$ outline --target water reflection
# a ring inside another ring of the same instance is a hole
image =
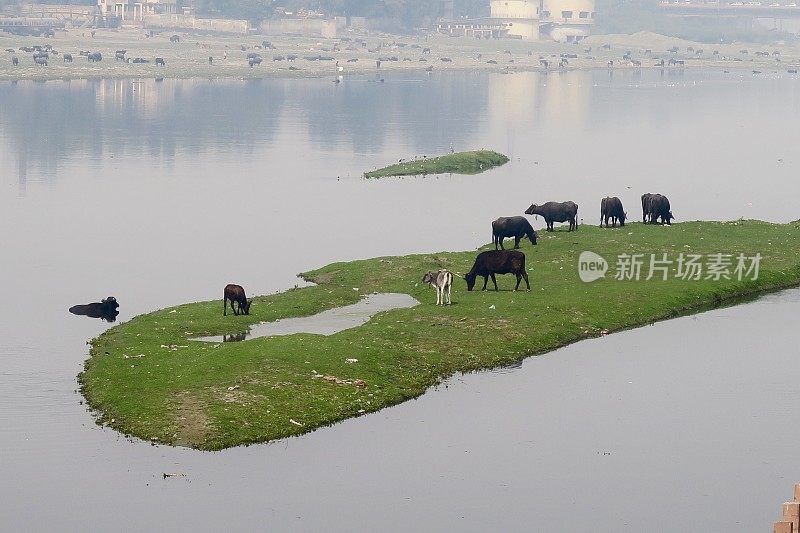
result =
[[[70,313],[77,315],[87,316],[93,318],[100,318],[105,321],[110,322],[114,322],[119,313],[118,309],[119,305],[115,297],[111,296],[98,302],[87,304],[76,305],[69,308]]]
[[[322,335],[332,335],[344,330],[360,326],[369,321],[377,313],[397,309],[413,307],[421,303],[409,295],[400,293],[382,293],[368,295],[357,303],[327,310],[311,316],[282,319],[271,322],[264,322],[251,326],[248,332],[221,336],[201,337],[193,340],[209,342],[235,342],[247,339],[271,336],[291,335],[301,333],[308,333]]]
[[[222,342],[239,342],[244,340],[247,338],[248,332],[243,332],[245,333],[227,334],[222,336]]]

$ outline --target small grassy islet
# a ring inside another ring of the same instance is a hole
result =
[[[143,439],[210,450],[289,437],[413,398],[452,373],[509,365],[531,355],[547,352],[575,341],[703,309],[742,296],[800,284],[800,223],[774,224],[756,221],[688,222],[667,227],[636,224],[609,230],[584,225],[576,232],[539,233],[539,246],[523,243],[533,291],[512,292],[514,276],[498,276],[501,291],[467,292],[463,280],[455,279],[452,307],[435,306],[435,291],[419,282],[424,272],[443,267],[462,274],[471,267],[477,251],[446,252],[335,263],[301,275],[318,285],[255,298],[250,316],[222,316],[220,300],[180,305],[142,315],[111,328],[91,342],[91,353],[79,378],[82,392],[98,414],[98,422]],[[577,256],[586,249],[600,254],[612,263],[620,253],[668,254],[673,261],[680,252],[696,254],[762,254],[758,280],[683,280],[617,281],[611,277],[585,284],[577,276]],[[378,314],[364,325],[329,336],[300,334],[217,344],[189,340],[196,336],[238,333],[255,323],[311,314],[355,302],[371,291],[409,293],[423,304]]]
[[[491,150],[479,150],[454,153],[432,158],[417,159],[403,162],[372,171],[363,173],[365,178],[377,178],[399,176],[444,174],[450,173],[457,174],[476,174],[504,164],[510,160],[507,156]]]

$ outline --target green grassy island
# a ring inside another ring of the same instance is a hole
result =
[[[488,150],[481,150],[453,153],[438,157],[413,160],[392,165],[372,171],[363,173],[365,178],[378,178],[394,176],[403,176],[453,173],[458,174],[476,174],[504,164],[510,161],[508,157],[500,153]]]
[[[502,366],[587,338],[709,308],[748,295],[794,286],[800,283],[800,223],[774,224],[756,221],[688,222],[666,227],[636,223],[610,230],[585,225],[575,232],[540,233],[538,246],[523,244],[533,291],[513,292],[513,276],[497,276],[501,291],[467,292],[464,280],[455,279],[452,306],[436,306],[434,290],[420,281],[425,271],[443,268],[462,274],[470,269],[477,251],[451,252],[379,258],[332,264],[301,275],[318,285],[255,298],[250,316],[223,316],[219,300],[179,305],[136,317],[109,329],[91,342],[91,353],[79,378],[82,392],[102,423],[124,433],[156,442],[212,450],[294,436],[416,397],[452,373]],[[423,303],[415,307],[380,313],[362,326],[328,336],[305,334],[257,338],[241,342],[213,343],[189,340],[199,336],[244,332],[250,324],[312,314],[358,301],[363,295],[374,292],[406,292]],[[680,253],[707,256],[732,253],[731,279],[688,280],[677,278],[677,261]],[[579,280],[578,257],[585,249],[598,253],[610,263],[606,277],[587,284]],[[614,279],[619,254],[645,254],[640,281]],[[738,280],[733,272],[738,254],[761,255],[759,278]],[[667,278],[645,279],[652,254],[673,260]]]

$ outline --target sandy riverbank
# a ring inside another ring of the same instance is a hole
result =
[[[55,38],[23,37],[0,33],[0,80],[168,77],[173,78],[206,77],[211,78],[318,77],[357,74],[380,75],[385,72],[434,70],[545,71],[542,60],[549,61],[548,70],[608,68],[611,60],[615,69],[655,68],[659,60],[673,58],[685,61],[684,65],[667,68],[743,69],[764,72],[785,72],[800,65],[800,48],[795,46],[732,44],[713,46],[652,34],[592,36],[580,44],[510,40],[481,40],[440,36],[396,36],[384,34],[353,34],[340,39],[282,36],[210,36],[180,33],[181,43],[169,42],[170,32],[148,38],[141,30],[98,30],[93,38],[88,30],[57,31]],[[30,53],[23,52],[18,48],[49,44],[61,54],[51,56],[47,66],[36,65]],[[150,63],[134,64],[114,60],[114,51],[125,49],[129,58],[142,57]],[[103,61],[91,64],[79,52],[83,50],[102,52]],[[258,53],[264,62],[251,68],[246,60],[249,53]],[[559,67],[561,54],[571,54],[566,65]],[[166,65],[161,67],[154,65],[155,57],[164,57]],[[273,44],[275,49],[264,49],[260,46],[265,39]],[[75,62],[64,63],[63,53],[71,53]],[[296,54],[296,61],[274,59]],[[673,45],[679,47],[677,55],[666,52]],[[632,61],[623,60],[623,54],[630,52]],[[310,60],[320,56],[333,58],[329,60]],[[757,52],[768,52],[769,56],[755,56]],[[20,61],[16,66],[11,63],[14,56]]]

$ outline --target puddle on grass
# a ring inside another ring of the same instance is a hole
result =
[[[409,295],[400,293],[381,293],[368,295],[358,303],[327,310],[311,316],[282,319],[271,322],[264,322],[251,326],[248,332],[238,334],[204,337],[193,339],[208,342],[237,342],[249,339],[271,336],[290,335],[300,333],[308,333],[324,335],[328,336],[341,331],[359,326],[367,322],[371,317],[380,312],[397,309],[413,307],[421,303]]]

